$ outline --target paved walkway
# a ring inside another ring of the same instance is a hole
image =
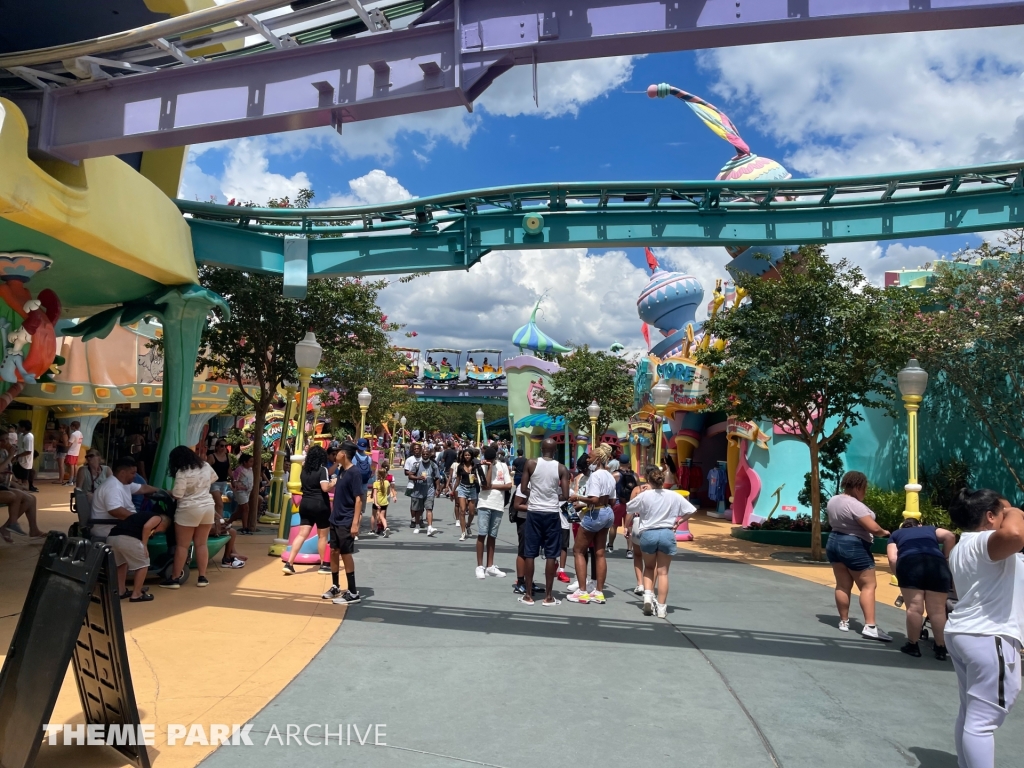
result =
[[[522,606],[512,593],[513,577],[475,579],[473,542],[458,543],[449,502],[441,501],[437,509],[443,533],[432,539],[403,530],[391,539],[361,541],[356,566],[365,603],[347,609],[344,624],[304,670],[253,721],[253,748],[222,747],[202,764],[208,768],[258,768],[283,765],[333,766],[343,759],[360,766],[441,767],[462,764],[522,768],[567,762],[601,767],[642,760],[645,766],[769,767],[806,768],[832,765],[956,767],[951,730],[958,698],[951,663],[905,657],[897,651],[903,639],[903,612],[880,605],[879,622],[896,640],[887,646],[838,631],[831,589],[803,579],[689,550],[674,561],[668,621],[644,617],[633,594],[632,564],[618,551],[610,558],[606,605]],[[364,736],[365,747],[351,730],[345,746],[280,745],[266,734],[312,723],[351,724]],[[997,736],[998,767],[1018,766],[1024,735],[1024,715],[1019,707]],[[508,573],[514,569],[515,529],[503,521],[496,564]],[[303,574],[287,579],[292,592],[321,591],[322,577]],[[365,728],[380,723],[386,746],[373,746]],[[390,515],[397,529],[406,518],[404,497]]]

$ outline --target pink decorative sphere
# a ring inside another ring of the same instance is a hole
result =
[[[647,89],[647,95],[651,98],[658,98],[658,85],[652,83]]]

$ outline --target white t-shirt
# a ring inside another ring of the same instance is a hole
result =
[[[640,493],[626,504],[627,513],[636,515],[639,520],[639,531],[661,528],[672,528],[677,518],[693,514],[697,510],[689,501],[679,494],[670,490],[652,488]]]
[[[404,472],[413,472],[421,459],[411,454],[406,460],[404,464]],[[407,485],[407,488],[413,488],[414,484],[413,479],[409,478]]]
[[[28,470],[32,469],[34,462],[34,436],[32,432],[27,432],[19,437],[18,453],[22,453],[28,451],[27,455],[20,457],[18,461],[21,467]]]
[[[502,490],[482,490],[479,495],[478,503],[478,507],[494,510],[501,510],[504,506],[504,498],[505,492]],[[492,483],[499,485],[511,483],[512,481],[508,466],[502,462],[496,461],[493,466]],[[490,468],[484,467],[485,476]]]
[[[80,430],[76,430],[71,433],[69,438],[68,455],[78,457],[83,443],[83,435]]]
[[[598,469],[591,474],[586,484],[586,496],[593,497],[598,497],[607,496],[614,502],[616,495],[616,483],[612,474],[607,469]]]
[[[112,510],[119,508],[124,508],[131,512],[135,510],[131,496],[142,488],[141,484],[133,483],[125,485],[116,478],[112,478],[107,482],[105,482],[97,487],[93,496],[91,511],[91,521],[99,523],[115,523],[119,520],[108,513]]]
[[[947,621],[945,633],[993,636],[1001,636],[1024,646],[1024,555],[1019,553],[1000,561],[991,561],[988,550],[989,540],[995,531],[965,532],[950,554],[949,563],[959,601]]]
[[[211,486],[218,481],[216,471],[209,464],[204,462],[201,468],[191,468],[178,471],[175,476],[171,494],[177,501],[177,508],[182,510],[211,509],[216,507],[211,492]]]
[[[235,482],[243,487],[234,490],[234,500],[238,503],[248,503],[253,486],[253,469],[250,467],[236,470]]]

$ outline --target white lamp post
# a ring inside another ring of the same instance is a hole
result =
[[[361,415],[360,431],[359,436],[361,439],[365,434],[365,422],[367,412],[372,400],[372,396],[368,389],[365,387],[357,394],[357,399],[359,404]]]
[[[482,429],[484,417],[484,413],[480,407],[475,413],[477,424],[477,444],[478,448],[481,444],[482,436]]]
[[[918,361],[912,358],[906,367],[897,373],[897,382],[908,416],[908,480],[905,487],[906,501],[903,517],[920,519],[919,494],[922,488],[918,481],[917,413],[928,383],[928,373],[920,367]]]
[[[600,415],[601,409],[595,398],[595,400],[586,408],[591,424],[591,445],[590,449],[592,453],[597,443],[596,431],[597,421]]]
[[[651,397],[655,407],[656,412],[655,425],[655,465],[661,467],[662,428],[661,425],[664,418],[664,413],[667,406],[671,399],[672,390],[664,378],[660,378],[658,382],[651,390]]]

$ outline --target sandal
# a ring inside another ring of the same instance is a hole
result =
[[[524,596],[518,597],[518,602],[523,604],[527,606],[534,606],[535,602],[532,598],[528,599]]]
[[[156,598],[151,593],[144,592],[137,598],[133,597],[129,597],[129,602],[135,603],[138,602],[145,602],[152,601]]]
[[[543,606],[550,607],[557,606],[561,604],[561,600],[553,598],[551,602],[542,601],[541,605]]]

